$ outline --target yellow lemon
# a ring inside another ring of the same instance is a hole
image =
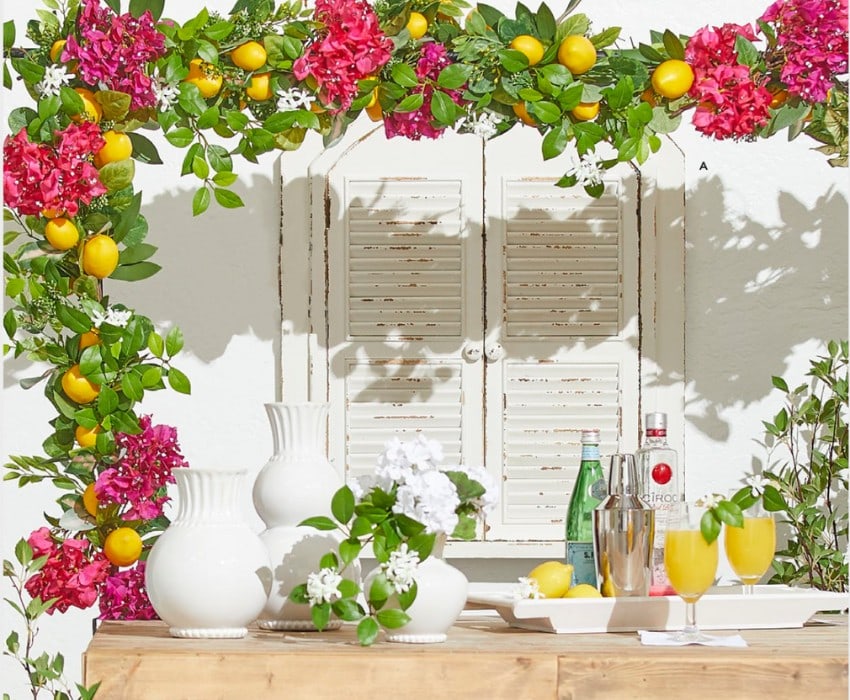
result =
[[[56,249],[62,251],[68,250],[74,247],[77,243],[79,239],[79,233],[75,224],[69,219],[63,217],[59,217],[50,220],[45,227],[45,236],[50,244]]]
[[[518,102],[513,105],[512,108],[517,117],[525,124],[531,126],[537,126],[537,123],[532,116],[528,113],[526,104],[523,102]]]
[[[687,93],[693,84],[695,77],[691,66],[684,61],[677,59],[670,59],[661,63],[653,72],[651,82],[656,93],[668,99],[677,99]]]
[[[218,94],[222,86],[223,78],[214,65],[208,63],[199,58],[196,58],[190,61],[188,76],[183,80],[197,86],[202,96],[206,99],[213,97]]]
[[[128,566],[136,562],[141,554],[143,545],[141,538],[137,532],[129,527],[120,527],[110,532],[104,542],[104,553],[109,561],[116,566]]]
[[[599,112],[600,108],[600,104],[597,102],[592,102],[590,103],[581,103],[571,111],[572,115],[579,121],[589,121],[595,119]]]
[[[52,62],[56,63],[59,62],[62,53],[66,44],[66,39],[61,39],[54,42],[51,47],[49,51],[49,56]]]
[[[94,400],[99,395],[100,387],[81,374],[79,365],[77,364],[68,369],[63,375],[61,381],[62,388],[66,395],[73,401],[79,404],[85,404]]]
[[[428,25],[427,18],[419,12],[413,11],[410,14],[406,27],[410,34],[412,39],[417,40],[424,36],[427,31]]]
[[[574,75],[579,75],[586,72],[595,65],[597,58],[597,53],[595,48],[591,41],[582,35],[570,35],[565,38],[559,46],[558,55],[558,59],[559,63],[567,68]]]
[[[119,258],[118,246],[112,238],[103,234],[97,234],[84,243],[82,258],[83,269],[86,273],[100,279],[109,277],[118,266]]]
[[[272,95],[270,80],[271,73],[262,73],[253,75],[246,90],[246,94],[255,101],[264,101],[270,99]]]
[[[86,448],[94,447],[96,443],[98,433],[103,432],[99,425],[91,429],[88,429],[78,425],[75,430],[75,436],[76,440],[81,447]]]
[[[99,504],[99,500],[95,492],[95,485],[93,483],[87,485],[82,495],[82,500],[84,508],[89,515],[96,516]]]
[[[130,158],[133,150],[132,143],[129,137],[126,133],[109,130],[101,135],[105,141],[105,145],[96,153],[94,159],[95,165],[99,168],[108,163],[116,162]]]
[[[530,35],[518,35],[509,44],[510,48],[516,50],[525,55],[530,66],[536,65],[542,58],[545,52],[543,44],[537,38]]]
[[[267,58],[267,53],[263,45],[255,41],[249,41],[242,44],[231,52],[230,57],[234,65],[247,71],[254,71],[265,65]]]
[[[528,578],[534,579],[537,583],[540,591],[546,598],[560,598],[569,590],[573,572],[573,566],[557,561],[547,561],[537,566],[528,574]]]
[[[93,92],[85,88],[73,88],[79,94],[83,101],[84,107],[83,111],[77,114],[72,116],[72,120],[77,121],[87,120],[97,123],[101,120],[102,114],[102,107],[96,99]]]
[[[100,342],[99,332],[95,329],[94,329],[81,334],[79,342],[79,349],[82,350],[88,347],[99,344]]]
[[[597,589],[597,588],[589,584],[583,583],[572,587],[562,596],[565,598],[601,598],[602,594]]]

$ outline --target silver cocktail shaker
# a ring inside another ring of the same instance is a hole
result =
[[[651,579],[651,559],[654,536],[654,510],[638,496],[640,489],[634,456],[630,454],[616,454],[611,457],[608,486],[609,496],[593,511],[594,543],[598,581],[602,595],[607,597],[648,596]]]

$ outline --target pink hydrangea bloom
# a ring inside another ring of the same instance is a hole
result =
[[[65,130],[55,134],[55,145],[32,143],[25,128],[21,129],[15,136],[6,138],[4,145],[4,169],[3,180],[6,205],[25,215],[39,215],[45,208],[75,216],[78,212],[80,203],[89,204],[94,197],[104,194],[107,190],[99,178],[97,170],[91,162],[92,156],[105,144],[98,126],[90,122],[71,123]]]
[[[78,20],[80,39],[72,35],[68,39],[61,57],[63,62],[78,61],[75,71],[86,84],[93,86],[102,85],[109,89],[129,94],[131,98],[131,110],[157,105],[147,65],[165,54],[165,38],[157,29],[150,11],[145,11],[138,19],[127,13],[118,16],[107,7],[101,7],[100,0],[84,0]]]
[[[685,60],[693,67],[695,79],[688,94],[698,102],[692,121],[698,131],[717,139],[749,137],[768,122],[770,104],[772,96],[764,85],[765,79],[755,80],[748,66],[739,64],[735,44],[738,35],[752,41],[757,38],[751,25],[725,24],[719,27],[705,27],[696,32],[689,40],[685,51]]]
[[[788,92],[811,102],[819,102],[825,100],[833,81],[833,76],[845,74],[848,69],[848,0],[778,0],[769,7],[761,18],[765,22],[774,24],[777,37],[777,43],[785,58],[781,71],[781,79],[788,85]]]
[[[401,136],[415,141],[423,138],[438,138],[445,130],[445,126],[436,126],[432,123],[431,104],[434,92],[438,89],[449,95],[456,104],[464,104],[460,91],[435,88],[434,83],[443,69],[452,63],[445,47],[441,44],[429,42],[422,46],[415,73],[422,83],[414,90],[423,95],[423,105],[413,112],[401,113],[394,112],[384,115],[384,126],[387,137]]]
[[[343,112],[350,106],[358,91],[357,82],[369,76],[376,75],[390,59],[393,43],[380,29],[377,16],[366,0],[316,0],[314,18],[325,25],[319,36],[306,47],[303,54],[294,62],[293,71],[296,78],[303,80],[309,76],[315,80],[319,97],[323,104],[331,107],[331,113]]]
[[[31,534],[28,540],[35,557],[47,556],[47,560],[40,571],[34,575],[26,582],[25,587],[30,596],[46,601],[53,598],[58,598],[47,611],[50,615],[55,611],[64,612],[70,607],[87,608],[94,604],[109,572],[110,565],[103,553],[99,551],[91,552],[91,545],[87,540],[70,538],[63,540],[57,540],[48,528],[42,527]]]
[[[172,469],[189,466],[181,454],[175,428],[167,425],[152,425],[150,416],[142,416],[140,420],[141,432],[136,435],[118,433],[115,438],[118,449],[119,459],[115,464],[101,472],[95,483],[95,492],[101,504],[115,504],[127,508],[121,513],[124,520],[148,520],[161,516],[163,506],[168,500],[165,490],[166,485],[175,481]]]
[[[100,619],[109,620],[147,620],[158,619],[158,615],[152,606],[145,587],[145,561],[139,561],[131,568],[118,571],[107,577],[100,596]]]

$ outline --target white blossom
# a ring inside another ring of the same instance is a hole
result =
[[[601,165],[603,159],[593,151],[580,157],[579,161],[574,163],[572,167],[566,171],[566,176],[575,176],[577,180],[576,184],[583,186],[589,186],[601,184],[603,169]]]
[[[498,133],[497,125],[503,120],[496,113],[490,112],[484,112],[477,114],[473,112],[469,112],[467,116],[462,119],[458,122],[458,130],[461,130],[472,133],[485,140],[490,139]]]
[[[751,487],[751,495],[754,497],[760,497],[764,492],[765,486],[770,483],[768,479],[765,479],[761,474],[754,474],[745,480],[746,484]]]
[[[98,311],[92,312],[92,322],[95,328],[99,328],[103,323],[122,328],[126,327],[133,314],[133,310],[123,310],[115,308],[109,308],[105,314]]]
[[[308,575],[307,582],[307,593],[309,600],[309,604],[312,606],[324,603],[331,603],[342,597],[338,587],[343,580],[341,575],[333,568],[323,568],[318,573],[313,572]]]
[[[538,583],[536,579],[527,577],[520,577],[518,580],[518,584],[514,587],[513,595],[515,599],[540,599],[546,597],[540,592]]]
[[[707,494],[696,501],[697,505],[706,509],[711,509],[717,506],[723,499],[722,495],[716,494]]]
[[[423,472],[412,472],[405,482],[397,489],[397,500],[393,507],[393,512],[406,515],[424,525],[428,533],[440,532],[449,533],[453,532],[459,521],[456,511],[461,504],[455,487],[447,475],[439,471],[425,471]]]
[[[278,111],[290,111],[300,109],[309,110],[316,99],[314,95],[304,90],[297,87],[293,87],[279,95],[277,106]]]
[[[388,562],[382,565],[386,577],[397,593],[405,593],[412,587],[417,569],[420,562],[418,553],[414,551],[409,551],[407,543],[402,543],[399,549],[390,553]]]
[[[165,80],[159,73],[158,68],[153,70],[151,87],[154,94],[159,111],[163,112],[167,111],[177,103],[180,94],[179,87],[176,83],[171,83]]]
[[[56,96],[60,94],[61,87],[68,84],[74,78],[73,74],[68,73],[64,65],[49,65],[45,67],[45,71],[43,79],[34,86],[41,97],[45,97]]]

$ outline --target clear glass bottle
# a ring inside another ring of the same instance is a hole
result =
[[[655,511],[655,534],[652,557],[652,581],[650,587],[650,595],[675,595],[664,568],[664,542],[669,518],[677,503],[683,500],[678,464],[678,454],[667,444],[667,414],[662,412],[646,413],[644,444],[636,453],[641,489],[641,496]]]
[[[607,495],[607,487],[601,466],[599,449],[600,435],[598,429],[582,430],[581,440],[582,446],[581,462],[578,475],[568,506],[566,530],[566,562],[574,567],[572,586],[584,583],[597,587],[597,578],[593,544],[593,511]]]

